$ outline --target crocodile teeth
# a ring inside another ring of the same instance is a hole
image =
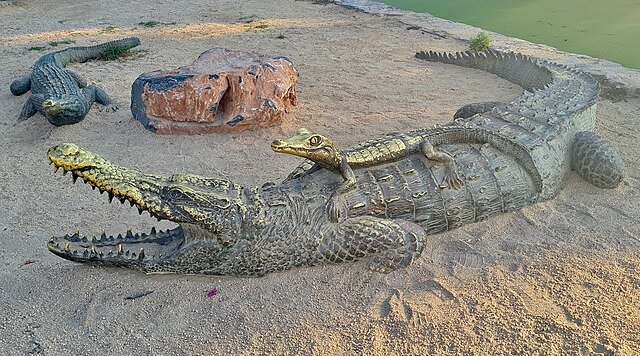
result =
[[[75,184],[78,178],[78,176],[75,172],[73,173],[72,174],[72,180],[74,184]]]
[[[54,173],[58,173],[56,172],[58,171],[60,167],[58,166],[54,166],[53,171],[54,169]]]
[[[117,253],[119,256],[123,254],[123,249],[122,244],[118,244],[118,248]]]
[[[143,248],[140,248],[139,253],[139,260],[143,260],[145,256],[145,253]]]
[[[66,243],[64,249],[65,252],[70,252],[70,243]]]
[[[108,192],[109,202],[110,203],[112,203],[113,197],[114,199],[114,194],[110,192]]]
[[[64,169],[63,170],[62,175],[65,176],[67,175],[68,171]]]

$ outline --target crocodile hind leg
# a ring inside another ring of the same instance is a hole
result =
[[[16,80],[12,82],[10,86],[10,90],[13,95],[18,96],[23,94],[29,91],[31,87],[31,83],[30,76],[26,76],[24,77]]]
[[[462,118],[462,119],[471,117],[479,113],[490,111],[495,107],[504,103],[500,102],[481,102],[477,103],[473,103],[465,105],[458,109],[454,115],[454,119],[458,119]]]
[[[443,179],[442,186],[446,188],[460,189],[464,184],[463,180],[460,178],[455,162],[454,158],[450,155],[444,152],[436,150],[432,144],[428,142],[424,142],[421,147],[422,152],[426,157],[427,159],[439,162],[444,164],[446,169],[445,175]]]
[[[97,102],[105,107],[106,111],[110,111],[115,112],[118,108],[117,104],[111,99],[105,91],[98,87],[94,85],[90,85],[82,89],[89,107],[95,102]]]
[[[584,131],[576,133],[572,149],[572,167],[583,179],[600,188],[616,188],[625,176],[625,165],[621,158],[614,148],[610,146],[604,138],[590,131]]]
[[[369,268],[373,271],[383,273],[389,273],[399,268],[406,267],[422,252],[426,234],[423,228],[415,224],[402,220],[381,219],[370,216],[363,216],[347,219],[340,223],[330,225],[330,231],[323,236],[319,248],[321,258],[332,263],[337,263],[360,260],[370,256]]]

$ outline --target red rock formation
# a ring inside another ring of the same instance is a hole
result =
[[[190,67],[182,67],[175,70],[150,72],[143,74],[137,78],[132,87],[132,102],[131,107],[134,117],[143,123],[145,127],[160,134],[191,134],[242,130],[247,128],[271,125],[279,121],[296,103],[295,87],[298,75],[293,65],[287,58],[281,57],[272,58],[254,53],[238,52],[220,48],[214,48],[200,55]]]

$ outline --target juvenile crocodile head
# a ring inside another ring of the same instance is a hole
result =
[[[58,126],[74,124],[83,120],[89,109],[84,99],[78,95],[67,95],[60,98],[48,98],[42,103],[42,107],[45,113],[47,120],[52,124]]]
[[[118,266],[134,267],[149,272],[212,273],[224,268],[225,254],[232,250],[243,224],[251,212],[242,187],[225,180],[209,179],[189,174],[177,174],[170,177],[161,177],[118,166],[73,144],[62,144],[51,148],[48,152],[49,161],[55,165],[54,171],[62,168],[64,174],[71,173],[74,181],[80,178],[101,192],[108,192],[110,201],[114,198],[137,207],[140,213],[145,211],[159,220],[170,220],[180,225],[176,228],[161,232],[154,229],[145,234],[134,234],[130,232],[116,237],[103,235],[99,238],[88,239],[78,233],[61,237],[52,237],[48,243],[49,250],[60,257],[75,261]]]
[[[324,136],[305,128],[301,128],[291,137],[284,140],[276,140],[272,142],[271,147],[273,151],[280,153],[286,153],[302,157],[310,160],[325,168],[334,171],[339,171],[342,160],[342,153],[331,140]]]

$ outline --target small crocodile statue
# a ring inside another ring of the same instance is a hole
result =
[[[100,57],[105,51],[127,50],[140,44],[140,39],[132,37],[113,41],[93,46],[79,47],[72,47],[42,56],[34,65],[31,75],[15,80],[10,86],[11,94],[18,96],[31,90],[31,95],[22,108],[18,121],[23,121],[39,112],[44,115],[51,124],[58,126],[74,124],[83,120],[94,102],[97,102],[115,111],[117,107],[105,91],[94,85],[88,85],[86,80],[76,73],[64,68],[67,64],[75,62],[82,62]]]
[[[447,188],[459,189],[463,186],[463,182],[459,176],[453,157],[444,152],[437,151],[429,140],[432,136],[424,136],[424,140],[418,140],[399,134],[387,135],[388,140],[374,140],[370,142],[364,142],[352,149],[344,152],[337,148],[333,141],[324,136],[311,131],[305,128],[301,128],[289,139],[272,141],[271,148],[276,152],[296,155],[307,159],[315,163],[319,167],[325,168],[338,173],[343,177],[344,181],[331,196],[327,204],[327,213],[330,220],[337,222],[341,215],[345,216],[344,209],[340,196],[354,187],[356,182],[353,168],[360,168],[397,160],[412,154],[421,152],[427,159],[443,163],[446,170],[441,186]],[[308,171],[315,171],[315,167],[310,167]],[[302,169],[308,170],[305,164]]]
[[[572,168],[587,181],[601,188],[614,188],[623,180],[625,167],[615,150],[601,137],[594,133],[596,105],[600,85],[589,75],[564,66],[519,55],[494,52],[446,54],[420,52],[418,58],[487,70],[524,87],[526,92],[510,103],[493,105],[490,110],[468,108],[470,113],[440,127],[401,134],[403,138],[443,137],[441,141],[429,141],[439,150],[453,157],[464,185],[459,189],[442,189],[441,183],[448,170],[443,165],[425,158],[421,152],[412,153],[395,160],[384,159],[375,164],[352,169],[356,185],[341,195],[347,208],[346,215],[335,224],[326,215],[327,202],[344,180],[329,169],[308,170],[279,184],[269,183],[261,187],[247,188],[229,181],[184,174],[163,177],[122,167],[72,144],[62,144],[51,148],[48,153],[49,160],[64,171],[123,202],[127,201],[156,218],[176,222],[178,227],[165,231],[88,238],[78,233],[49,239],[48,248],[54,254],[73,261],[100,265],[133,268],[148,272],[256,276],[297,267],[367,259],[372,270],[385,273],[407,266],[422,252],[426,236],[440,233],[553,198],[565,184]],[[382,149],[398,134],[367,142],[364,146]]]

